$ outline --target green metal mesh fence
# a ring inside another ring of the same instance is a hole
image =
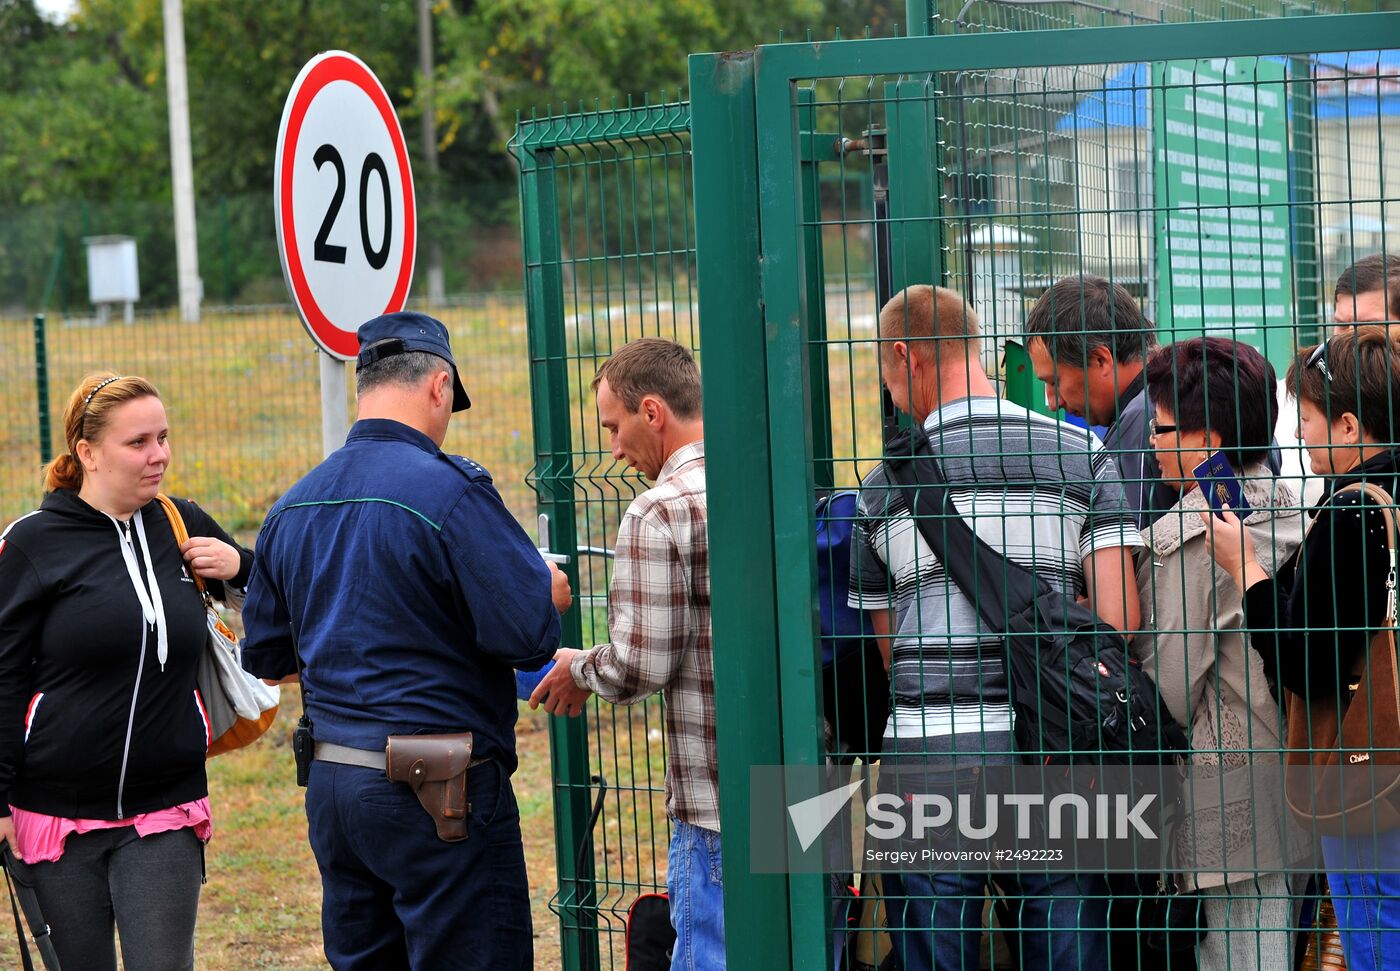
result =
[[[1299,2],[1292,0],[1248,4],[1234,0],[1208,5],[1146,0],[1123,0],[1110,4],[1095,3],[1090,0],[959,0],[947,4],[935,0],[928,7],[931,34],[1044,30],[1082,26],[1109,26],[1244,20],[1377,9],[1375,4],[1347,4],[1341,0]]]
[[[521,163],[527,287],[531,302],[537,461],[533,479],[542,512],[553,517],[553,548],[574,556],[578,623],[565,637],[571,645],[587,647],[607,640],[607,594],[612,543],[624,510],[648,484],[612,455],[607,433],[599,425],[590,385],[597,369],[618,347],[639,336],[665,336],[698,351],[698,323],[694,307],[694,249],[690,182],[688,105],[679,103],[588,112],[522,123],[511,146]],[[554,720],[556,811],[560,891],[552,905],[562,918],[566,964],[622,966],[626,912],[639,893],[665,891],[669,829],[663,807],[664,743],[661,701],[652,699],[624,709],[593,701],[581,721]],[[585,826],[587,809],[599,797],[602,809],[590,833]]]

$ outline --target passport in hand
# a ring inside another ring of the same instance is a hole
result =
[[[1192,471],[1212,511],[1219,517],[1223,509],[1228,509],[1242,521],[1249,515],[1251,508],[1245,497],[1240,483],[1223,451],[1216,451]]]

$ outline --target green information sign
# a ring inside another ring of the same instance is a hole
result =
[[[1283,63],[1273,60],[1242,58],[1170,62],[1154,64],[1153,113],[1157,211],[1155,236],[1158,274],[1158,329],[1163,341],[1211,333],[1247,342],[1262,350],[1277,367],[1286,367],[1295,345],[1290,259],[1287,119]]]

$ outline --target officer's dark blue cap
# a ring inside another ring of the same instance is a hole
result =
[[[386,358],[408,352],[426,352],[444,359],[452,367],[454,387],[453,412],[469,409],[471,404],[462,382],[450,348],[448,332],[441,322],[423,313],[402,311],[373,318],[360,326],[357,332],[360,347],[356,367],[357,371]]]

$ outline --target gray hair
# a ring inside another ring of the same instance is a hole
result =
[[[446,360],[432,353],[419,351],[410,351],[383,358],[356,371],[356,395],[361,396],[378,387],[391,384],[412,387],[441,371],[450,371],[450,366]]]
[[[1087,366],[1089,353],[1100,347],[1107,348],[1117,363],[1141,362],[1156,344],[1155,326],[1143,313],[1137,302],[1124,287],[1097,276],[1085,274],[1063,278],[1055,283],[1037,300],[1026,320],[1027,337],[1042,340],[1051,359],[1057,364]]]

